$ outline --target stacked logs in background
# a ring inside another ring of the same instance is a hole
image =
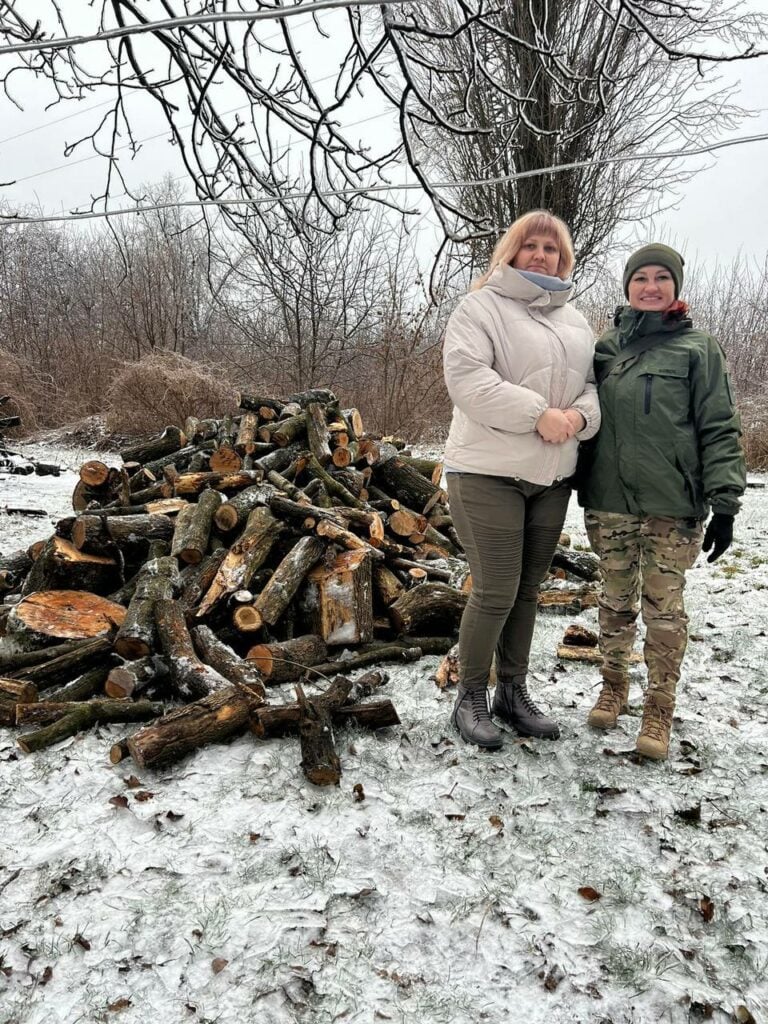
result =
[[[148,722],[111,749],[113,762],[129,753],[142,768],[169,764],[206,742],[221,740],[250,728],[261,737],[295,732],[301,740],[303,770],[313,782],[339,781],[332,726],[351,719],[371,729],[397,723],[397,714],[388,699],[359,704],[384,681],[377,672],[352,685],[343,673],[383,661],[412,661],[426,654],[444,654],[453,644],[469,588],[453,584],[466,575],[460,543],[452,524],[438,462],[412,457],[402,441],[366,435],[358,411],[341,409],[331,391],[313,390],[285,400],[242,395],[240,417],[221,420],[194,420],[122,451],[119,470],[94,459],[84,464],[73,497],[74,515],[60,521],[50,539],[0,560],[0,630],[8,634],[0,644],[0,724],[36,727],[18,739],[23,750],[34,751],[100,722]],[[285,705],[266,701],[267,687],[293,683],[298,700]],[[169,711],[167,701],[183,702]]]
[[[0,396],[0,472],[16,475],[24,475],[35,474],[41,476],[60,476],[60,467],[54,464],[44,463],[32,460],[8,448],[4,437],[5,431],[21,426],[21,418],[17,415],[5,415],[5,407],[11,400],[11,396]],[[16,512],[23,514],[30,510],[20,509],[6,509],[3,511]],[[32,510],[31,514],[37,514],[37,510]]]

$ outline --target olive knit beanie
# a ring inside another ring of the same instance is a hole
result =
[[[652,265],[664,266],[672,275],[675,286],[675,298],[678,298],[682,289],[684,274],[684,259],[679,253],[670,247],[661,243],[652,243],[637,250],[628,259],[624,269],[623,280],[624,293],[628,298],[628,287],[632,275],[643,266]]]

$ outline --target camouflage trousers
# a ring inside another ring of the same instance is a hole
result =
[[[660,690],[674,696],[687,643],[688,618],[685,612],[683,597],[686,570],[692,567],[701,549],[704,528],[699,520],[664,517],[645,517],[585,510],[585,522],[591,545],[600,559],[601,592],[599,598],[600,649],[603,656],[603,673],[607,679],[626,678],[640,610],[646,629],[644,659],[647,667],[649,689]]]

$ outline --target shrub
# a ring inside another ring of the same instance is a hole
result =
[[[768,402],[764,399],[746,399],[741,401],[740,406],[743,433],[742,444],[748,468],[753,471],[768,471]]]
[[[222,367],[195,361],[171,352],[164,351],[155,353],[136,362],[124,363],[111,382],[106,397],[107,430],[125,435],[131,435],[157,432],[169,424],[183,426],[187,416],[206,417],[218,417],[234,413],[237,408],[236,390]]]
[[[0,348],[0,395],[10,396],[11,402],[3,406],[0,415],[20,415],[22,422],[22,426],[13,431],[14,434],[26,434],[41,427],[55,424],[60,418],[60,397],[55,383],[51,377],[35,368],[30,361]]]

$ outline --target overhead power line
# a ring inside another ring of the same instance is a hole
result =
[[[311,198],[313,195],[326,198],[341,197],[377,193],[423,190],[421,183],[404,183],[392,185],[375,185],[323,191],[308,191],[258,198],[171,201],[106,211],[93,211],[82,214],[56,215],[32,217],[0,213],[0,221],[7,223],[24,224],[79,221],[145,213],[170,208],[240,206],[258,206]],[[429,183],[432,190],[463,187],[488,187],[546,174],[558,173],[598,165],[678,159],[707,154],[724,148],[768,140],[768,133],[726,140],[688,149],[617,156],[560,164],[487,179],[475,179]]]
[[[129,36],[204,24],[227,22],[251,22],[274,19],[282,20],[299,15],[332,9],[367,6],[393,6],[406,4],[412,0],[313,0],[313,2],[297,4],[290,7],[279,7],[248,12],[238,11],[191,15],[117,28],[93,34],[46,40],[42,38],[27,42],[0,47],[0,55],[61,50],[93,42],[101,42]]]

